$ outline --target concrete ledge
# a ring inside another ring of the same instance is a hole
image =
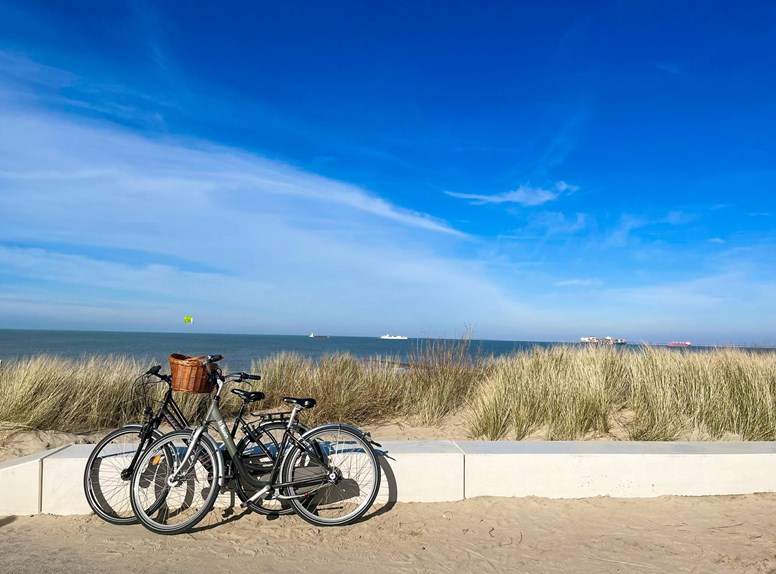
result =
[[[451,441],[387,441],[381,443],[382,448],[377,449],[382,468],[381,489],[377,502],[438,502],[462,500],[464,496],[464,453]]]
[[[95,445],[85,444],[76,444],[57,451],[43,460],[43,468],[41,484],[41,513],[60,515],[87,514],[92,512],[85,497],[83,487],[84,473],[86,462]]]
[[[0,515],[17,515],[36,514],[41,512],[41,486],[43,478],[43,460],[68,447],[60,447],[60,448],[33,454],[13,460],[0,463]]]
[[[382,481],[377,503],[451,501],[480,496],[534,496],[550,498],[582,498],[598,496],[627,497],[651,497],[665,495],[697,496],[776,492],[776,442],[674,442],[666,443],[644,442],[442,441],[389,441],[379,449]],[[82,491],[83,470],[93,445],[72,445],[0,464],[0,516],[38,513],[63,514],[85,514],[91,512]],[[232,492],[219,497],[219,507],[235,504]]]
[[[673,495],[693,496],[739,494],[776,491],[776,442],[708,443],[670,442],[509,442],[457,441],[466,458],[465,496],[469,498],[479,496],[535,496],[549,498],[583,498],[599,496],[637,498]]]

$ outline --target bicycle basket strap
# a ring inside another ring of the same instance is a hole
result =
[[[190,393],[208,393],[213,389],[210,381],[208,365],[203,365],[202,361],[208,357],[205,356],[193,357],[176,353],[169,356],[169,361],[172,379],[172,390]]]

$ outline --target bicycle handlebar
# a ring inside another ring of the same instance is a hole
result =
[[[236,381],[237,382],[245,380],[261,380],[261,375],[255,375],[242,372],[238,372],[227,375],[227,379]]]
[[[208,355],[204,361],[203,362],[204,364],[217,362],[223,359],[223,355],[217,354],[213,355]]]
[[[157,365],[150,368],[143,376],[148,376],[150,375],[155,376],[161,380],[168,382],[166,383],[171,383],[171,376],[164,374],[160,374],[161,366]]]

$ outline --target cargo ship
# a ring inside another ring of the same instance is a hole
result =
[[[596,337],[581,337],[579,341],[583,343],[594,344],[602,344],[619,345],[623,345],[627,344],[627,340],[620,338],[615,338],[607,336],[602,338]]]
[[[691,342],[689,341],[674,341],[667,343],[668,348],[669,347],[682,347],[686,348],[691,346]]]

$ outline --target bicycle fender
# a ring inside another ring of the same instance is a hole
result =
[[[355,426],[341,423],[330,423],[315,427],[310,429],[301,436],[304,438],[313,430],[334,430],[345,429],[353,432],[358,435],[369,444],[374,446],[381,447],[381,445],[373,440],[370,434]]]

